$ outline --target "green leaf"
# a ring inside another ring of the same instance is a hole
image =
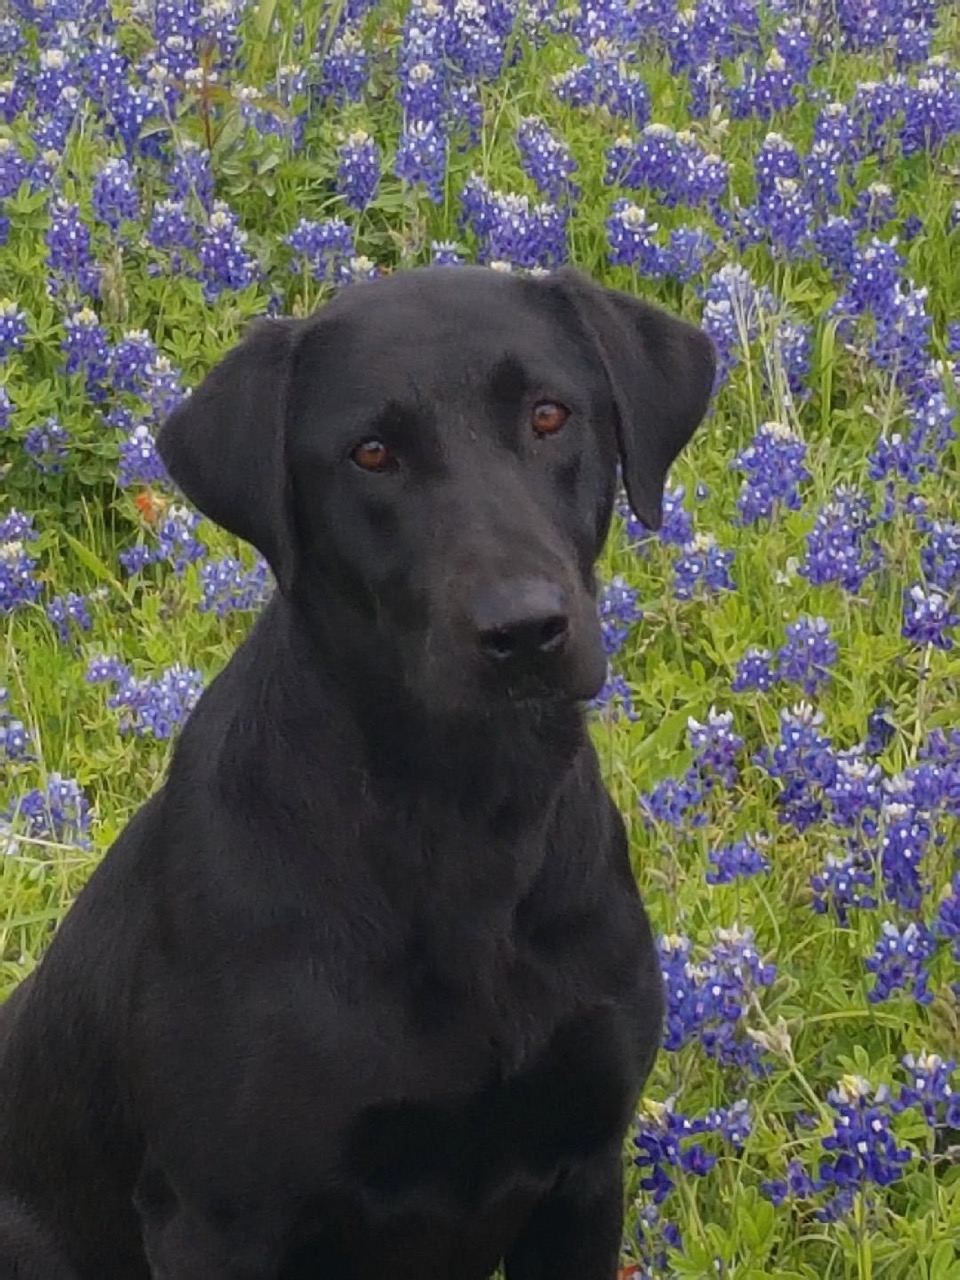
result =
[[[79,561],[100,581],[109,585],[117,591],[129,605],[133,603],[127,588],[115,575],[107,565],[85,544],[64,529],[60,529],[60,535],[74,553]]]

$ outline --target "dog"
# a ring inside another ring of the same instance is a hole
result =
[[[67,914],[37,969],[10,995],[0,1021],[0,1277],[37,1280],[485,1280],[501,1265],[508,1280],[614,1280],[623,1237],[623,1141],[659,1044],[664,999],[658,958],[630,865],[624,824],[602,782],[583,709],[606,679],[594,566],[609,530],[620,474],[633,512],[652,530],[660,526],[665,473],[706,413],[716,371],[711,342],[696,326],[567,268],[537,279],[475,267],[429,267],[352,286],[308,319],[260,319],[163,424],[157,446],[173,480],[202,513],[263,553],[277,586],[248,637],[203,695],[180,735],[164,785],[133,817]]]

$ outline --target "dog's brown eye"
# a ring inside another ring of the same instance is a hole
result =
[[[351,454],[352,459],[356,465],[362,469],[373,472],[390,470],[394,464],[394,457],[383,443],[377,439],[371,439],[363,442],[355,447]]]
[[[563,406],[555,402],[543,401],[535,405],[532,414],[531,420],[534,431],[539,436],[544,436],[556,433],[563,427],[569,416],[569,411]]]

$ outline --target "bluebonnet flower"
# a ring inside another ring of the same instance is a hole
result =
[[[195,216],[187,208],[183,200],[158,200],[153,207],[150,224],[146,233],[146,241],[158,250],[172,252],[174,265],[183,262],[180,250],[186,251],[195,250],[199,237],[199,225]]]
[[[775,966],[764,963],[756,949],[752,929],[716,929],[714,945],[702,957],[694,958],[691,941],[673,934],[659,938],[658,944],[667,1000],[664,1047],[669,1052],[677,1052],[692,1040],[697,1041],[709,1057],[726,1066],[743,1067],[762,1075],[761,1045],[746,1034],[746,1016],[752,1002],[759,991],[772,985],[776,977]]]
[[[321,77],[316,87],[320,98],[329,98],[338,103],[358,101],[361,97],[369,76],[369,58],[359,31],[349,27],[335,38],[323,59],[315,58],[321,70]]]
[[[960,591],[960,523],[933,521],[926,531],[927,537],[926,544],[921,550],[921,564],[928,583],[946,593]]]
[[[92,619],[89,612],[89,601],[85,596],[69,591],[66,596],[55,596],[44,608],[49,620],[56,629],[59,640],[64,644],[71,638],[71,624],[81,631],[89,631],[92,627]]]
[[[96,298],[99,289],[100,269],[92,259],[90,230],[83,222],[77,205],[56,196],[50,203],[51,224],[45,238],[47,252],[48,288],[55,297],[64,291],[75,291],[78,296]]]
[[[9,694],[6,688],[0,686],[0,764],[7,762],[25,763],[35,759],[31,749],[34,746],[31,733],[27,730],[22,721],[12,716],[9,710]]]
[[[624,1242],[624,1254],[630,1261],[622,1270],[623,1277],[634,1277],[638,1280],[643,1280],[667,1273],[669,1266],[669,1249],[681,1250],[683,1242],[679,1227],[664,1216],[660,1205],[651,1201],[638,1206],[631,1237]]]
[[[822,219],[831,209],[841,205],[841,180],[844,175],[842,154],[832,142],[820,140],[814,142],[803,161],[803,189],[816,216]],[[817,235],[820,227],[814,229],[814,245],[819,246]]]
[[[763,692],[769,692],[774,686],[776,679],[772,664],[772,653],[768,649],[751,646],[737,664],[731,687],[733,692],[743,692],[754,689]]]
[[[856,224],[860,229],[875,233],[896,217],[896,200],[892,189],[887,183],[873,182],[859,193],[853,217]]]
[[[468,79],[493,81],[503,68],[506,40],[512,29],[513,11],[507,6],[490,5],[484,6],[468,0],[458,0],[452,6],[446,49],[448,57]]]
[[[126,574],[130,576],[140,572],[154,562],[157,558],[153,550],[142,544],[138,544],[133,547],[122,550],[118,553],[118,559]]]
[[[848,592],[858,592],[868,576],[880,567],[881,555],[879,544],[869,534],[876,522],[871,513],[869,499],[857,490],[840,486],[836,489],[832,498],[819,509],[813,529],[807,536],[807,552],[799,573],[816,586],[837,581]]]
[[[618,184],[634,190],[645,188],[669,206],[677,204],[681,198],[681,175],[685,167],[676,132],[669,126],[659,123],[651,123],[643,129],[639,140],[635,143],[628,137],[618,139],[607,151],[606,180],[607,184]]]
[[[586,50],[586,62],[552,77],[551,84],[556,96],[562,101],[574,107],[604,107],[615,117],[629,121],[638,129],[650,118],[650,95],[639,74],[626,68],[616,45],[602,36]]]
[[[654,822],[661,822],[678,829],[686,826],[697,827],[706,824],[707,815],[698,810],[707,792],[697,768],[690,768],[680,779],[669,776],[657,783],[651,791],[640,796],[637,805],[648,826]]]
[[[693,1176],[704,1176],[715,1166],[718,1157],[708,1151],[704,1142],[694,1140],[715,1135],[739,1153],[751,1131],[752,1120],[748,1100],[739,1100],[726,1109],[716,1109],[700,1117],[688,1117],[675,1111],[674,1098],[662,1104],[646,1097],[640,1105],[633,1142],[637,1152],[633,1159],[636,1166],[644,1172],[639,1186],[651,1195],[655,1204],[661,1204],[675,1185],[672,1173],[678,1170]]]
[[[404,67],[399,81],[397,94],[405,120],[419,120],[437,123],[441,120],[445,103],[447,84],[442,63],[433,64],[424,57]]]
[[[541,118],[527,115],[521,119],[516,136],[522,167],[549,201],[556,203],[565,198],[575,199],[578,193],[573,177],[578,167],[566,143],[554,134]]]
[[[738,878],[746,879],[770,871],[770,862],[761,850],[756,839],[745,838],[732,844],[710,851],[708,857],[712,869],[706,872],[706,882],[713,885],[733,883]]]
[[[903,20],[896,35],[895,60],[898,71],[902,71],[912,64],[923,62],[929,58],[931,41],[933,34],[933,23],[908,17]]]
[[[602,688],[595,698],[588,704],[591,710],[601,712],[609,708],[615,714],[622,714],[627,720],[635,721],[639,718],[633,707],[631,691],[623,675],[608,669],[607,677]]]
[[[127,331],[109,353],[109,376],[115,391],[141,395],[148,381],[148,369],[157,356],[157,349],[150,335],[145,330]]]
[[[793,104],[798,88],[796,75],[779,51],[775,48],[769,54],[762,69],[758,70],[751,62],[744,66],[742,83],[732,88],[729,96],[731,117],[741,120],[756,116],[762,119],[768,119],[778,112],[788,110]]]
[[[87,306],[64,319],[65,336],[61,344],[61,349],[65,357],[64,372],[68,375],[83,373],[87,391],[94,399],[103,399],[107,393],[103,385],[108,372],[109,343],[106,329],[100,322],[95,312]]]
[[[352,132],[339,150],[339,164],[337,178],[337,188],[350,207],[362,212],[372,202],[380,180],[381,164],[380,150],[375,140],[363,130]]]
[[[129,669],[118,658],[105,655],[98,655],[89,659],[85,673],[85,681],[90,684],[121,683],[129,677]]]
[[[919,646],[929,645],[945,650],[953,648],[953,638],[947,633],[960,622],[960,615],[953,611],[948,596],[933,588],[926,592],[921,584],[914,584],[903,592],[903,619],[901,632],[905,639]]]
[[[469,82],[452,86],[449,95],[446,116],[448,136],[456,139],[458,154],[480,145],[483,128],[484,108],[477,82]]]
[[[900,798],[900,793],[894,790],[892,799],[887,799],[881,809],[883,828],[880,849],[880,865],[887,900],[907,910],[918,910],[922,902],[923,888],[921,877],[922,863],[931,839],[932,831],[929,816],[907,797]],[[886,790],[892,790],[889,781]]]
[[[826,914],[832,910],[842,928],[849,924],[849,912],[853,909],[874,909],[877,905],[874,873],[862,854],[855,850],[842,857],[827,853],[822,869],[813,875],[810,882],[813,895],[811,905],[817,914]]]
[[[108,700],[109,707],[121,711],[120,726],[121,733],[132,732],[140,737],[149,736],[159,740],[169,739],[183,725],[198,701],[203,689],[204,681],[201,672],[175,664],[153,679],[149,677],[137,678],[127,673]]]
[[[761,1194],[772,1202],[778,1208],[788,1201],[811,1199],[817,1192],[816,1182],[808,1173],[799,1159],[794,1158],[789,1161],[786,1168],[786,1176],[782,1179],[764,1180],[760,1185]]]
[[[452,241],[432,241],[430,246],[432,266],[455,266],[464,265],[466,259],[459,245]]]
[[[936,472],[941,467],[941,455],[956,434],[953,425],[955,413],[947,397],[939,389],[931,393],[918,396],[905,410],[912,427],[906,437],[897,432],[888,437],[881,435],[869,457],[871,479],[898,477],[914,484],[928,471]],[[916,389],[918,366],[914,361],[905,371],[895,370],[895,374],[902,383],[902,371],[912,376],[913,386],[909,389]]]
[[[954,875],[951,887],[945,891],[939,903],[932,930],[936,936],[952,942],[952,953],[955,960],[960,961],[960,872]]]
[[[27,316],[11,299],[5,298],[0,301],[0,359],[4,358],[14,351],[21,350],[28,328]]]
[[[719,712],[711,706],[704,722],[699,722],[692,717],[688,717],[687,730],[688,743],[694,754],[693,766],[703,780],[707,790],[711,789],[717,779],[728,788],[734,786],[739,773],[736,760],[744,744],[744,739],[733,730],[733,712]]]
[[[838,645],[831,639],[829,623],[824,618],[804,616],[786,627],[786,640],[776,654],[778,678],[783,681],[800,685],[808,695],[815,693],[819,686],[830,679],[829,668],[833,666],[838,656]]]
[[[789,823],[802,831],[820,820],[824,812],[823,791],[834,783],[837,770],[836,757],[829,739],[820,731],[825,717],[803,701],[791,709],[780,711],[780,740],[772,750],[765,748],[754,757],[755,762],[781,783],[782,789],[776,802],[781,822]]]
[[[902,91],[903,123],[900,132],[900,140],[904,156],[925,152],[936,154],[950,136],[960,132],[960,77],[955,68],[942,64],[935,64],[932,58],[926,69],[928,74],[921,76],[915,86],[905,85]]]
[[[951,1081],[957,1066],[955,1059],[944,1060],[939,1054],[923,1052],[918,1055],[908,1054],[901,1061],[909,1082],[902,1086],[899,1095],[892,1104],[893,1112],[898,1113],[913,1109],[919,1111],[929,1128],[934,1130],[942,1128],[960,1128],[960,1091],[953,1088]]]
[[[674,561],[674,595],[679,600],[689,600],[701,593],[711,594],[723,590],[736,590],[730,571],[735,552],[720,550],[713,534],[697,534],[689,543],[679,549]]]
[[[855,88],[852,106],[852,115],[859,134],[861,153],[881,154],[893,143],[895,136],[895,122],[903,110],[905,80],[896,76],[882,81],[860,81]]]
[[[203,558],[207,553],[207,546],[195,536],[201,518],[199,514],[179,504],[173,504],[169,508],[157,532],[157,544],[156,558],[168,561],[179,574],[189,563]]]
[[[214,300],[225,290],[241,290],[258,279],[259,265],[247,249],[248,234],[240,228],[237,216],[223,202],[216,202],[200,242],[198,253],[205,296],[209,302]]]
[[[642,619],[643,613],[637,602],[638,592],[624,582],[623,577],[617,577],[604,587],[599,598],[599,612],[604,648],[609,657],[614,655],[622,646],[633,626]]]
[[[777,177],[774,181],[772,190],[760,196],[755,205],[744,211],[742,219],[745,232],[751,240],[759,242],[767,241],[774,256],[785,260],[808,255],[813,225],[812,208],[801,184],[797,179]]]
[[[760,427],[748,446],[730,464],[731,468],[747,473],[737,503],[742,522],[747,525],[771,518],[780,504],[791,510],[800,509],[799,485],[811,477],[805,465],[807,447],[786,425],[770,421]]]
[[[313,279],[319,281],[334,281],[339,278],[345,265],[356,253],[353,234],[347,223],[338,218],[331,218],[318,222],[302,219],[295,229],[283,241],[295,253],[290,265],[291,272],[309,271]]]
[[[180,139],[168,174],[171,200],[184,207],[191,199],[209,216],[214,208],[214,180],[209,151],[190,139]]]
[[[774,38],[775,47],[787,70],[797,83],[805,81],[813,65],[813,38],[810,32],[804,28],[803,21],[800,17],[788,17],[782,21],[776,30]]]
[[[690,113],[693,118],[702,120],[708,118],[720,109],[726,100],[727,94],[726,82],[721,68],[715,62],[709,61],[692,68],[689,76],[690,94]]]
[[[867,994],[870,1003],[878,1003],[888,999],[897,991],[911,992],[920,1004],[932,1003],[933,996],[928,987],[929,975],[925,967],[935,950],[935,941],[924,924],[912,921],[900,931],[894,923],[885,920],[882,925],[882,935],[873,954],[865,960],[865,968],[875,976],[875,985]]]
[[[49,417],[45,424],[30,428],[25,435],[23,441],[23,449],[33,460],[40,471],[49,474],[61,473],[67,453],[68,434],[54,417]]]
[[[778,180],[798,180],[802,173],[802,163],[796,148],[781,133],[769,132],[764,139],[754,158],[754,174],[757,187],[758,202],[774,194]]]
[[[157,483],[169,482],[167,471],[157,451],[153,434],[145,424],[139,423],[119,446],[118,484],[123,488],[128,488],[134,485],[151,485]]]
[[[115,232],[123,222],[137,222],[140,218],[140,206],[136,174],[129,162],[124,158],[113,157],[105,162],[94,178],[91,196],[92,209],[96,219]]]
[[[845,1076],[838,1087],[828,1092],[828,1100],[834,1113],[833,1131],[822,1139],[823,1148],[833,1156],[820,1164],[820,1187],[861,1190],[867,1185],[887,1186],[901,1177],[913,1154],[908,1149],[898,1147],[891,1129],[892,1113],[888,1091],[883,1087],[874,1090],[866,1080],[853,1076]]]
[[[863,747],[859,746],[836,753],[837,771],[833,783],[824,790],[831,807],[830,817],[833,823],[842,827],[861,830],[870,837],[877,833],[876,818],[882,801],[881,770]]]
[[[655,238],[660,225],[649,220],[645,209],[625,199],[618,199],[613,202],[611,213],[606,223],[609,248],[608,256],[611,264],[633,266],[639,274],[653,278],[662,277],[666,272],[669,260]]]
[[[865,743],[866,753],[874,756],[881,755],[895,734],[895,726],[887,719],[885,707],[876,707],[870,713],[867,720],[867,735]]]
[[[715,242],[702,227],[680,227],[670,231],[668,248],[663,253],[663,265],[667,274],[686,284],[704,272],[708,258],[714,253],[716,247]]]
[[[928,294],[927,288],[904,287],[901,283],[890,296],[886,305],[877,316],[875,331],[868,348],[869,355],[878,368],[889,371],[908,397],[916,394],[922,387],[929,357],[930,339],[933,322],[926,305]]]
[[[885,242],[873,236],[866,246],[856,248],[843,303],[853,315],[869,311],[879,315],[898,289],[905,263],[894,242]]]
[[[728,264],[711,276],[705,295],[701,325],[713,340],[717,356],[717,370],[715,390],[722,386],[736,362],[747,354],[750,344],[759,332],[759,322],[761,311],[768,301],[763,291],[756,288],[748,271],[738,264]]]
[[[90,805],[80,785],[74,780],[63,777],[59,772],[50,773],[44,788],[33,788],[8,807],[6,817],[8,821],[24,823],[28,837],[33,840],[86,848],[90,846],[86,835],[91,823]]]
[[[806,383],[810,372],[813,343],[811,326],[800,323],[782,315],[776,322],[773,335],[772,352],[774,360],[774,378],[778,369],[786,376],[788,397],[803,398],[809,395],[810,389]],[[768,383],[774,381],[764,370]]]
[[[164,419],[180,403],[185,393],[182,385],[179,371],[174,367],[168,357],[157,354],[146,368],[146,381],[142,395],[158,420]]]
[[[850,276],[855,268],[857,257],[857,228],[849,218],[838,215],[831,215],[818,225],[813,231],[813,241],[814,247],[824,266],[835,278],[842,279]]]
[[[447,168],[447,143],[441,129],[433,119],[407,119],[404,124],[395,158],[394,171],[396,175],[411,186],[422,186],[433,203],[438,204],[442,202]]]
[[[553,267],[565,260],[567,252],[566,244],[568,209],[544,202],[533,204],[527,196],[493,190],[479,177],[473,176],[465,185],[462,199],[463,221],[473,232],[479,243],[478,257],[481,261],[528,269]]]
[[[201,581],[203,600],[199,607],[201,612],[213,612],[220,618],[232,612],[258,609],[266,600],[269,590],[267,563],[258,557],[254,566],[248,570],[237,560],[231,557],[225,557],[216,561],[207,561],[201,567]]]
[[[692,517],[684,505],[685,487],[680,485],[665,490],[662,502],[662,522],[660,530],[654,535],[634,514],[625,498],[618,501],[617,509],[624,521],[628,545],[635,546],[644,544],[655,536],[661,544],[684,547],[693,539],[695,531]]]
[[[8,138],[0,138],[0,198],[6,198],[17,193],[22,184],[28,180],[29,170],[23,157],[13,141]]]
[[[34,83],[35,107],[38,114],[44,116],[55,112],[62,101],[64,90],[76,86],[71,84],[76,74],[76,68],[72,65],[68,53],[62,48],[49,47],[40,49],[38,72]]]

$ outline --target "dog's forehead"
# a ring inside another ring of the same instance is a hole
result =
[[[410,395],[443,399],[465,389],[481,394],[505,367],[532,383],[556,384],[554,391],[592,361],[581,335],[570,328],[568,314],[557,304],[555,291],[540,281],[509,277],[488,268],[425,268],[350,288],[318,314],[316,359],[306,361],[334,396],[347,389],[355,399],[362,383],[366,398],[381,396],[403,400]]]
[[[463,343],[475,348],[494,345],[497,336],[519,346],[550,334],[557,324],[551,305],[552,292],[540,282],[513,278],[487,268],[430,268],[398,273],[391,277],[344,291],[327,312],[349,326],[356,341],[398,348],[415,348],[419,345],[448,346]]]

